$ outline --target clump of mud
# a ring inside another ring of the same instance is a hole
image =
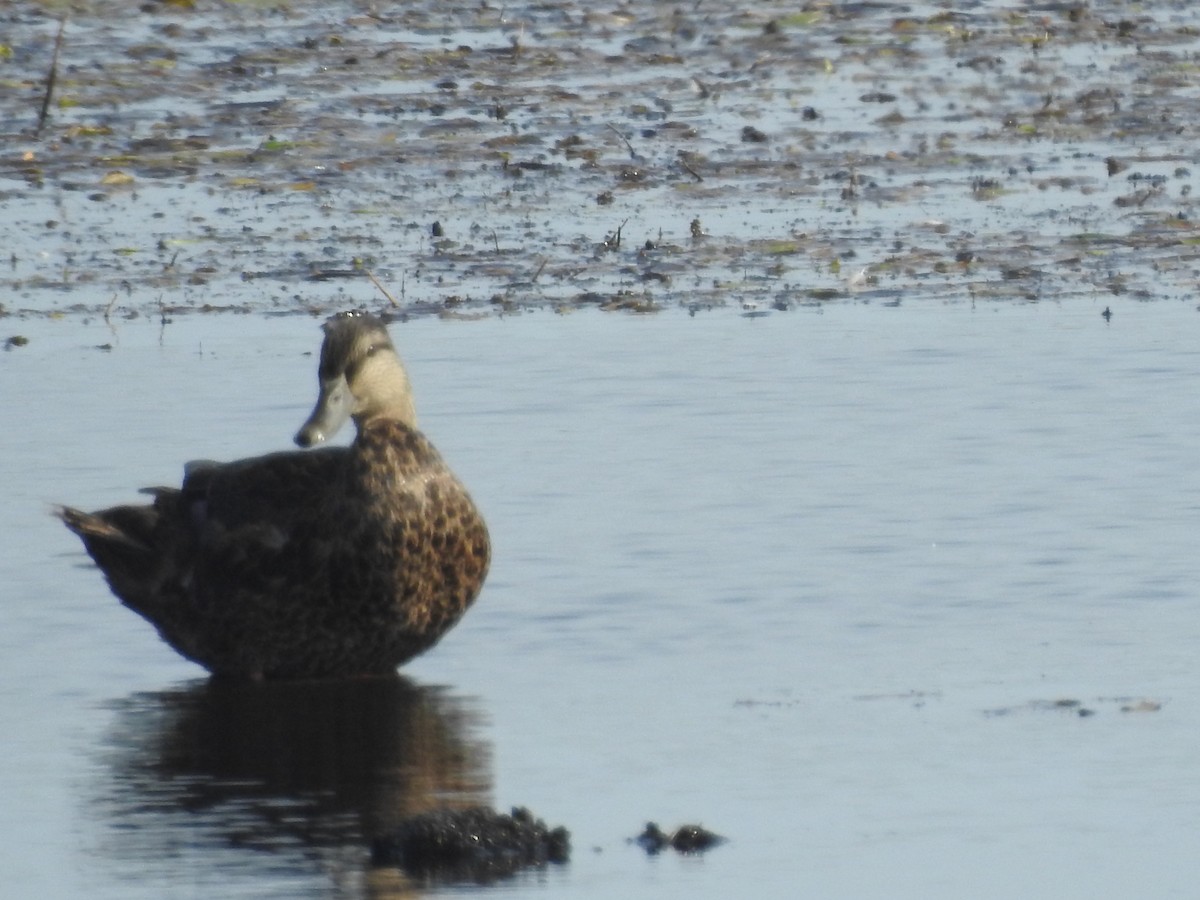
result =
[[[488,883],[512,876],[524,869],[568,862],[570,852],[569,832],[564,827],[550,828],[524,808],[514,808],[509,816],[481,806],[463,810],[440,809],[405,820],[393,833],[372,842],[372,863],[377,866],[398,866],[410,877],[422,882],[441,883]]]
[[[643,832],[631,841],[644,849],[648,855],[655,855],[668,848],[687,854],[702,853],[724,842],[725,838],[698,825],[684,825],[667,834],[655,822],[648,822]]]

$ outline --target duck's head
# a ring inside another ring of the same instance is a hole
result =
[[[326,442],[351,416],[359,429],[375,418],[391,418],[415,427],[415,413],[409,380],[384,324],[378,317],[359,311],[338,313],[323,324],[325,336],[321,351],[319,374],[319,397],[314,410],[295,437],[295,442],[303,448]]]

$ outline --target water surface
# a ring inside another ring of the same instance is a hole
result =
[[[421,423],[474,493],[494,533],[495,565],[481,598],[459,627],[392,685],[218,690],[114,600],[72,536],[47,514],[54,501],[95,507],[134,499],[137,485],[177,482],[184,459],[236,457],[283,448],[313,402],[318,324],[308,317],[182,316],[171,322],[31,319],[18,324],[31,343],[0,355],[1,484],[7,504],[0,531],[8,626],[0,634],[5,889],[16,897],[391,897],[401,888],[394,873],[368,871],[362,840],[409,810],[441,802],[522,805],[574,834],[571,864],[488,891],[553,897],[791,895],[883,897],[1189,895],[1196,873],[1189,840],[1198,821],[1196,647],[1200,639],[1193,532],[1200,505],[1200,398],[1194,388],[1196,311],[1190,304],[1115,302],[1107,324],[1098,304],[904,308],[838,304],[751,320],[728,313],[615,318],[596,313],[392,325],[416,386]],[[650,818],[667,827],[697,820],[731,839],[704,858],[647,857],[625,842]]]

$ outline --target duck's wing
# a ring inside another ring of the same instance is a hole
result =
[[[189,463],[181,490],[170,499],[178,504],[202,541],[226,536],[249,529],[253,532],[268,528],[287,533],[298,521],[308,521],[324,506],[337,500],[344,489],[344,476],[349,450],[341,447],[307,451],[284,452],[228,463]],[[163,499],[169,492],[156,490],[158,496]]]

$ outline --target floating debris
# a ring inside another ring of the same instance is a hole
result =
[[[654,855],[669,847],[679,852],[691,854],[704,852],[723,842],[727,839],[698,825],[683,825],[670,834],[665,833],[655,822],[648,822],[642,833],[630,841],[639,845],[650,855]]]
[[[570,834],[563,826],[551,829],[524,808],[514,808],[509,816],[485,807],[473,807],[465,810],[440,809],[410,818],[391,834],[375,840],[372,845],[372,863],[377,866],[399,866],[410,876],[430,883],[489,883],[516,875],[520,870],[567,862],[570,854]]]
[[[1141,699],[1136,701],[1126,703],[1120,706],[1120,711],[1127,713],[1145,713],[1162,711],[1162,702],[1148,699]]]
[[[1136,713],[1157,712],[1162,709],[1163,702],[1144,698],[1122,697],[1097,697],[1091,706],[1076,698],[1062,698],[1051,700],[1035,700],[1019,705],[985,710],[984,715],[988,717],[1001,717],[1027,711],[1068,713],[1081,718],[1088,718],[1097,714],[1099,706],[1116,706],[1119,711],[1125,713]]]

